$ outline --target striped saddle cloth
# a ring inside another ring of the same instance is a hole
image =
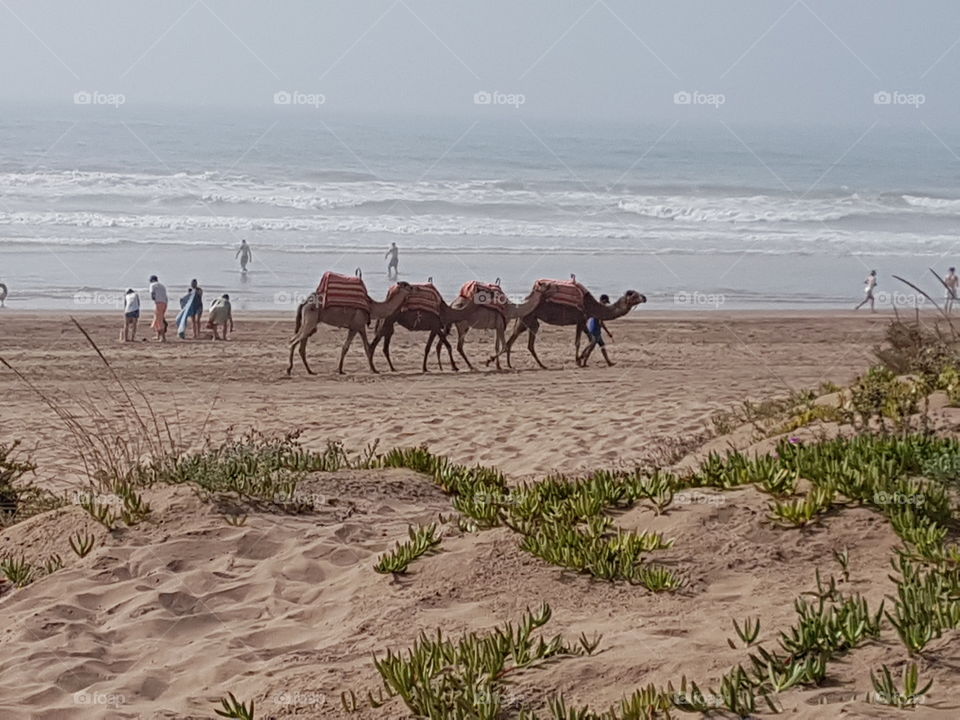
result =
[[[462,286],[459,293],[460,296],[473,302],[474,304],[489,307],[496,310],[506,316],[507,306],[507,298],[505,294],[498,285],[483,283],[476,281],[470,281]]]
[[[316,292],[321,302],[321,308],[336,307],[346,307],[370,311],[370,300],[363,280],[359,277],[343,275],[327,271],[323,274]]]
[[[535,287],[541,287],[552,283],[556,288],[556,292],[549,298],[549,302],[575,307],[580,310],[584,310],[584,298],[588,291],[583,285],[574,280],[562,280],[541,279],[536,282]]]
[[[441,311],[442,296],[432,283],[415,283],[416,292],[409,295],[402,308],[404,311],[408,310],[424,312],[428,312],[439,316]],[[393,286],[390,290],[390,294],[396,291],[397,286]]]

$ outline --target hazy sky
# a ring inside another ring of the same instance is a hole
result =
[[[72,106],[77,91],[124,95],[123,113],[154,102],[275,108],[274,93],[297,91],[291,103],[324,103],[316,112],[366,112],[441,115],[519,112],[539,116],[621,119],[719,117],[730,121],[859,123],[877,121],[954,126],[960,107],[960,4],[955,0],[697,0],[628,1],[592,0],[344,0],[332,3],[315,0],[149,0],[0,0],[0,59],[4,66],[0,102],[47,101]]]

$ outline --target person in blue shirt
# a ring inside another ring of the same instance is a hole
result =
[[[589,338],[589,342],[580,356],[577,363],[582,367],[586,367],[587,361],[594,348],[599,346],[601,352],[609,367],[616,364],[610,360],[605,347],[605,343],[603,339],[603,334],[605,331],[610,340],[614,340],[612,334],[601,319],[594,317],[590,317],[587,321],[586,326],[587,334]],[[610,304],[610,300],[608,296],[604,294],[599,297],[600,302],[606,305]]]

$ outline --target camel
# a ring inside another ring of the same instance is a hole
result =
[[[398,282],[394,290],[381,303],[370,299],[368,311],[352,307],[332,307],[322,308],[316,292],[310,294],[297,308],[295,333],[289,344],[290,351],[287,375],[292,373],[294,350],[299,344],[299,353],[305,368],[309,374],[315,374],[308,365],[305,350],[308,339],[316,332],[318,325],[322,323],[348,330],[347,338],[343,344],[339,360],[338,373],[343,375],[343,364],[346,353],[355,335],[360,335],[371,371],[377,373],[372,358],[372,348],[366,334],[366,328],[371,318],[377,320],[388,317],[397,313],[410,294],[417,290],[407,282]]]
[[[441,356],[442,348],[446,347],[451,365],[454,371],[459,370],[454,360],[451,346],[447,338],[450,326],[458,322],[469,319],[473,313],[473,306],[462,308],[453,308],[441,299],[440,314],[417,310],[402,310],[396,314],[378,321],[374,338],[371,342],[372,351],[375,351],[377,344],[383,339],[383,353],[386,358],[391,371],[395,371],[389,352],[390,343],[396,324],[410,331],[425,331],[429,333],[423,356],[422,372],[427,372],[427,361],[435,338],[437,342],[436,350],[438,365],[442,371],[442,361]]]
[[[470,369],[475,369],[465,354],[463,348],[466,335],[470,328],[491,329],[495,330],[495,354],[490,360],[495,360],[497,369],[502,370],[499,357],[505,347],[506,322],[511,319],[522,320],[532,313],[557,290],[554,284],[537,285],[521,304],[516,304],[506,300],[502,303],[503,312],[489,305],[476,303],[460,295],[453,303],[452,308],[468,311],[466,317],[454,323],[458,330],[457,351]]]
[[[546,369],[537,354],[535,348],[536,335],[541,323],[560,326],[574,325],[576,329],[575,344],[575,359],[579,362],[581,337],[586,331],[586,321],[588,317],[596,317],[604,321],[615,319],[627,314],[633,307],[646,302],[645,296],[633,290],[629,290],[612,304],[608,305],[598,302],[589,291],[584,294],[583,311],[571,305],[555,303],[548,300],[537,306],[533,312],[518,319],[511,336],[507,340],[501,353],[505,353],[508,367],[510,367],[510,352],[513,344],[524,331],[529,332],[528,341],[528,349],[539,366]],[[486,363],[496,360],[499,362],[499,358],[491,357]]]

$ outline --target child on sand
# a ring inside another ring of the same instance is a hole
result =
[[[136,340],[136,333],[140,311],[140,301],[138,293],[129,287],[124,296],[124,321],[121,338],[121,342],[130,342]]]
[[[228,340],[228,325],[229,331],[233,331],[232,309],[228,293],[224,294],[213,302],[210,309],[207,328],[213,330],[213,340]],[[218,328],[222,328],[222,338],[218,333]]]
[[[613,366],[615,363],[611,361],[607,353],[602,335],[604,331],[612,341],[613,339],[612,334],[601,319],[594,317],[590,317],[587,321],[586,329],[590,341],[578,359],[578,364],[582,367],[586,367],[587,361],[594,348],[599,346],[603,356],[609,366]],[[605,305],[609,305],[610,301],[609,297],[605,294],[600,296],[599,301]]]

